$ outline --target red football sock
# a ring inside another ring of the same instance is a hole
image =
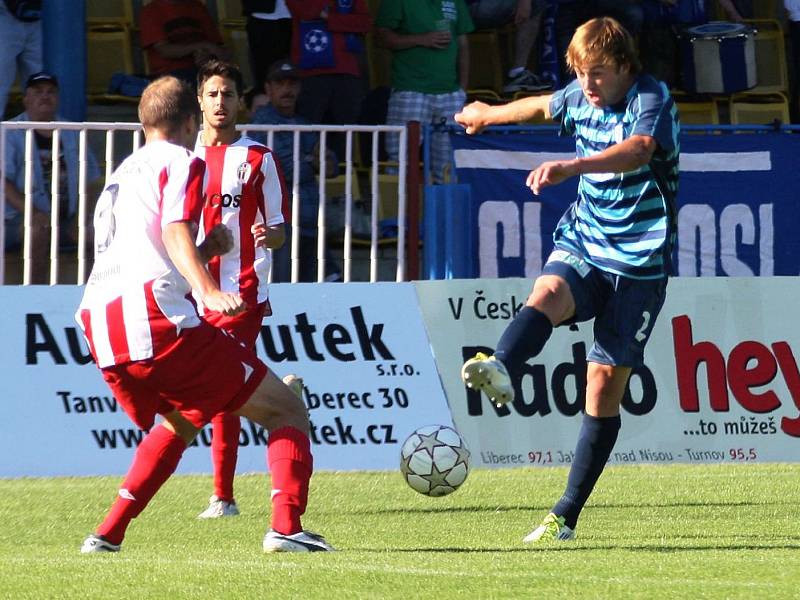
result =
[[[307,503],[309,482],[313,469],[313,459],[310,449],[310,442],[308,436],[296,428],[287,426],[271,432],[268,441],[267,458],[272,480],[272,529],[284,535],[291,535],[302,530],[300,518],[305,511]]]
[[[96,533],[104,537],[113,544],[121,544],[128,525],[132,519],[139,515],[159,489],[175,470],[187,445],[182,438],[161,425],[157,425],[145,436],[138,448],[128,473],[119,491],[119,495],[103,523],[98,528]]]
[[[214,494],[220,499],[231,503],[234,499],[233,484],[237,461],[239,436],[241,427],[240,417],[227,413],[221,413],[212,418],[212,458],[214,474]]]

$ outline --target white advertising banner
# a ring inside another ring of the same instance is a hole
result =
[[[676,278],[669,281],[666,301],[645,351],[645,366],[634,371],[623,402],[621,434],[609,462],[629,463],[798,461],[800,457],[800,321],[792,316],[800,293],[800,279],[787,277],[759,278]],[[469,445],[475,466],[570,465],[585,397],[586,355],[592,344],[592,322],[580,324],[577,331],[558,327],[539,356],[529,361],[518,385],[514,403],[497,408],[477,392],[466,389],[459,376],[461,364],[478,350],[490,353],[511,318],[524,305],[532,282],[522,278],[423,282],[417,285],[421,308],[454,421]]]
[[[400,445],[413,430],[427,424],[453,424],[430,351],[413,284],[356,284],[278,284],[270,288],[274,315],[266,319],[257,346],[259,356],[281,376],[292,372],[303,376],[306,386],[304,396],[312,422],[312,444],[316,469],[397,469]],[[73,316],[83,289],[75,286],[35,287],[0,286],[1,322],[0,368],[2,372],[4,417],[0,425],[0,477],[114,474],[124,474],[143,433],[134,427],[110,393],[93,362]],[[238,472],[265,471],[266,433],[247,420],[242,421]],[[210,473],[210,428],[203,430],[184,456],[178,472]]]

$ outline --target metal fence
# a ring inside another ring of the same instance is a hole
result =
[[[401,126],[248,125],[237,127],[246,133],[264,133],[271,148],[276,132],[291,132],[293,136],[293,180],[287,183],[291,192],[291,281],[297,281],[300,273],[300,210],[303,199],[300,192],[301,133],[312,132],[319,134],[319,205],[317,217],[317,281],[323,281],[325,274],[325,253],[328,229],[327,210],[331,200],[328,183],[325,177],[329,137],[331,133],[345,134],[345,147],[343,184],[343,229],[333,246],[341,255],[343,281],[378,281],[381,277],[402,281],[407,278],[407,174],[409,141],[408,130]],[[87,171],[88,133],[102,137],[106,181],[115,167],[128,153],[115,146],[115,134],[129,132],[131,153],[144,143],[140,124],[108,122],[35,122],[5,121],[0,124],[0,182],[0,212],[5,216],[7,179],[5,154],[8,131],[24,130],[25,141],[24,213],[21,252],[16,259],[21,261],[21,284],[31,284],[34,253],[42,250],[32,246],[31,234],[33,213],[35,130],[52,130],[52,157],[58,157],[61,149],[61,131],[79,131],[77,231],[77,248],[71,261],[76,268],[73,284],[85,284],[91,264],[90,251],[87,246],[90,212],[94,203],[88,191]],[[67,200],[59,192],[60,164],[54,159],[50,181],[50,197],[49,284],[64,283],[63,269],[65,260],[58,246],[61,227],[59,206]],[[368,234],[358,238],[354,234],[353,220],[356,190],[362,180],[369,190],[365,195],[369,221]],[[399,133],[398,162],[394,164],[381,163],[379,151],[387,133]],[[396,235],[386,236],[379,225],[383,194],[383,206],[388,200],[396,217]],[[371,159],[366,166],[359,166],[354,134],[369,133]],[[0,224],[0,283],[6,283],[6,223],[4,218]],[[396,188],[390,192],[379,182],[387,172],[395,174]],[[394,263],[389,270],[379,268],[388,261]]]

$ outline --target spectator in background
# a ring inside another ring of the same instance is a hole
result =
[[[226,60],[230,57],[230,53],[223,45],[220,33],[205,5],[198,0],[153,0],[142,7],[140,14],[140,41],[142,49],[146,51],[150,75],[162,75],[171,74],[193,85],[196,81],[197,66],[214,57]]]
[[[303,85],[297,103],[297,112],[311,123],[334,124],[354,124],[358,122],[365,91],[365,84],[361,74],[360,61],[364,48],[363,35],[371,30],[372,20],[365,0],[285,0],[292,15],[292,49],[291,58],[303,78]],[[331,145],[340,157],[344,155],[344,137],[339,135],[331,137]]]
[[[262,86],[258,88],[251,88],[243,93],[242,98],[246,110],[239,113],[239,120],[243,123],[251,122],[252,117],[258,109],[269,104],[269,100]]]
[[[297,176],[300,204],[299,281],[310,282],[318,280],[317,249],[317,221],[319,202],[319,187],[316,175],[320,169],[319,154],[319,135],[313,132],[303,132],[300,137],[299,173],[294,171],[293,132],[275,132],[272,147],[284,174],[286,185],[291,195]],[[256,111],[252,119],[252,124],[275,124],[308,125],[309,121],[297,113],[297,105],[302,86],[300,73],[292,63],[284,60],[275,62],[268,71],[265,91],[270,103]],[[291,229],[289,228],[287,240],[283,247],[273,252],[273,282],[290,282]],[[341,270],[326,246],[325,253],[326,267],[324,277],[325,281],[337,281],[341,279]],[[335,177],[338,172],[337,156],[329,149],[326,153],[325,177]],[[267,134],[253,132],[252,138],[267,146]]]
[[[77,131],[63,130],[60,135],[59,155],[52,157],[52,130],[34,130],[33,181],[33,209],[30,232],[33,250],[33,283],[46,283],[47,279],[52,202],[51,185],[54,163],[58,162],[58,220],[60,231],[60,245],[63,249],[74,247],[77,240],[75,217],[78,209],[79,147],[79,135]],[[25,130],[9,130],[6,134],[5,160],[6,176],[5,246],[7,250],[19,247],[23,242],[25,171]],[[23,103],[25,111],[11,120],[44,122],[62,120],[58,115],[59,89],[56,77],[44,71],[30,76],[26,82]],[[96,160],[87,147],[86,181],[91,182],[99,178],[100,173]]]
[[[3,47],[0,53],[0,120],[3,120],[9,92],[19,71],[20,81],[25,81],[34,73],[41,71],[43,67],[42,52],[41,1],[0,0],[0,37]]]
[[[268,67],[276,61],[289,55],[291,48],[292,23],[291,16],[285,0],[242,0],[243,13],[247,18],[246,26],[254,85],[255,89],[260,91],[263,87]]]
[[[392,89],[388,108],[387,125],[405,125],[410,121],[418,121],[424,124],[454,124],[453,115],[461,109],[465,103],[469,69],[469,58],[466,34],[473,30],[473,23],[463,0],[433,0],[422,3],[411,0],[382,0],[376,21],[377,32],[384,46],[392,51]],[[444,168],[450,162],[451,149],[447,132],[434,132],[431,138],[432,170],[434,184],[444,181]],[[386,134],[386,147],[390,160],[398,160],[398,134]]]
[[[476,29],[488,29],[501,27],[513,22],[515,27],[513,64],[508,73],[508,81],[502,90],[507,93],[522,91],[540,91],[552,87],[549,83],[543,81],[536,75],[527,69],[531,55],[536,49],[540,25],[546,0],[466,0]]]

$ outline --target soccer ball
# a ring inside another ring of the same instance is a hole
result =
[[[430,425],[418,429],[407,438],[401,447],[400,469],[403,476],[410,487],[422,494],[434,497],[439,497],[452,493],[465,481],[469,472],[469,461],[470,453],[460,435],[451,427],[440,425]]]

